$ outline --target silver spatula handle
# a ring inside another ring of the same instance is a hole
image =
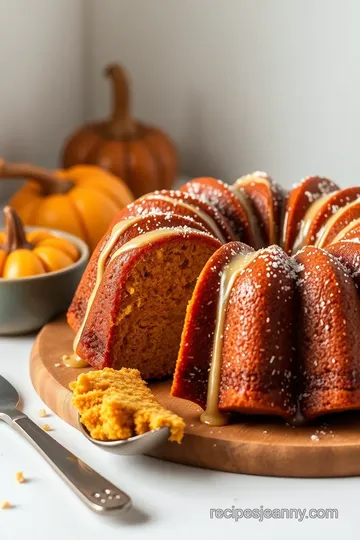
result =
[[[13,420],[13,425],[40,453],[69,485],[82,500],[94,511],[99,512],[122,510],[129,507],[131,503],[130,497],[116,487],[97,473],[56,441],[27,417],[25,415],[21,417]]]

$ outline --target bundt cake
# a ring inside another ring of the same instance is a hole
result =
[[[228,423],[229,413],[278,415],[288,421],[305,421],[327,413],[360,408],[360,303],[358,287],[360,283],[360,188],[341,189],[328,178],[307,177],[286,194],[266,173],[256,172],[241,178],[231,186],[213,178],[195,178],[176,191],[161,191],[145,195],[121,211],[93,254],[68,313],[68,322],[75,332],[74,352],[96,368],[137,368],[145,379],[160,378],[174,374],[171,395],[195,402],[203,408],[202,422],[218,425]]]

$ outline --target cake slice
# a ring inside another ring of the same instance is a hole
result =
[[[207,261],[222,243],[209,234],[181,224],[189,219],[182,216],[158,214],[150,216],[138,216],[118,223],[104,241],[100,249],[95,252],[83,277],[68,313],[68,321],[75,331],[74,352],[83,360],[98,369],[109,367],[117,369],[124,367],[139,369],[144,379],[157,379],[172,375],[175,366],[187,304],[195,286],[197,278]]]
[[[115,440],[124,439],[166,426],[171,430],[169,440],[180,443],[184,434],[185,423],[181,418],[161,405],[142,378],[139,371],[135,369],[123,368],[117,371],[109,368],[99,371],[92,371],[79,375],[76,381],[70,383],[70,388],[73,392],[73,404],[79,411],[81,423],[85,426],[92,438],[99,440]]]

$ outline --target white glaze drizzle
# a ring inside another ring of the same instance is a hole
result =
[[[251,232],[255,240],[255,245],[253,246],[256,250],[262,247],[262,239],[259,226],[256,217],[245,193],[241,192],[240,187],[236,183],[232,186],[229,186],[232,192],[236,197],[239,201],[247,217]]]
[[[147,194],[138,200],[150,201],[155,199],[170,203],[174,206],[178,205],[191,212],[196,213],[201,220],[206,224],[216,237],[218,239],[223,243],[226,243],[226,240],[223,234],[212,217],[204,211],[197,207],[187,203],[179,199],[174,199],[170,197],[160,194],[152,194],[150,198]]]
[[[235,183],[249,182],[253,181],[264,180],[270,180],[270,177],[266,172],[262,171],[255,171],[253,172],[245,175],[239,178]]]
[[[94,288],[90,296],[84,318],[77,334],[75,337],[73,347],[75,353],[84,328],[98,289],[101,283],[105,269],[105,263],[119,236],[132,225],[138,221],[143,219],[143,216],[136,216],[138,217],[128,219],[116,224],[106,245],[98,261],[97,276]],[[164,237],[179,235],[180,232],[184,231],[185,227],[169,228],[164,227],[153,231],[143,233],[127,242],[116,251],[111,257],[109,263],[113,262],[116,258],[136,248],[138,248]],[[207,234],[191,229],[190,230],[199,234]]]
[[[124,232],[133,225],[144,218],[141,216],[137,216],[119,222],[114,226],[108,239],[98,258],[97,265],[96,279],[95,282],[94,287],[89,298],[85,314],[80,327],[74,339],[73,346],[74,353],[75,353],[88,317],[91,308],[104,273],[107,260],[116,243]]]
[[[242,177],[237,180],[234,185],[234,188],[240,188],[244,186],[250,186],[250,188],[252,184],[262,184],[269,188],[271,193],[271,188],[270,177],[266,173],[259,171],[253,173]],[[276,238],[275,227],[275,223],[273,213],[270,220],[270,228],[269,243],[271,244],[275,243]],[[271,197],[273,201],[273,196],[271,196]]]
[[[204,423],[211,425],[224,425],[228,423],[228,417],[220,412],[218,406],[220,390],[220,386],[222,362],[222,350],[224,329],[227,307],[232,288],[236,279],[241,272],[247,268],[257,254],[252,252],[245,255],[240,254],[234,257],[224,269],[221,278],[213,342],[213,347],[209,375],[207,397],[206,407],[200,419]]]
[[[330,230],[337,220],[352,207],[360,204],[360,199],[357,199],[349,203],[342,207],[329,218],[319,232],[315,246],[321,248],[327,245],[327,236]]]
[[[342,240],[347,233],[351,231],[355,228],[360,226],[360,218],[352,221],[337,234],[336,237],[332,240],[331,244],[334,244]],[[359,234],[359,239],[360,237],[360,232]]]
[[[162,228],[144,233],[134,238],[125,244],[121,247],[111,256],[110,261],[111,262],[121,255],[128,252],[132,250],[143,246],[164,237],[173,236],[179,235],[184,229],[184,227],[168,228]],[[192,232],[200,234],[207,234],[195,229],[190,229]],[[208,235],[210,238],[212,237]]]
[[[306,212],[301,224],[299,232],[296,238],[292,248],[292,252],[295,253],[304,247],[306,238],[308,234],[310,228],[317,214],[320,210],[323,205],[332,197],[333,197],[336,192],[331,192],[331,193],[321,196],[317,199],[311,204]]]
[[[78,369],[83,368],[88,366],[88,363],[84,360],[79,357],[76,353],[73,353],[69,355],[63,355],[62,358],[62,362],[66,367],[71,368],[76,368]]]

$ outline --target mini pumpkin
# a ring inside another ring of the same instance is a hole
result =
[[[67,168],[79,163],[96,164],[122,178],[128,185],[136,198],[151,191],[171,188],[177,172],[177,157],[175,148],[169,137],[157,128],[146,125],[135,120],[130,113],[130,96],[129,85],[124,71],[118,64],[106,67],[105,74],[109,77],[112,84],[113,96],[113,111],[109,119],[104,121],[85,125],[76,131],[66,143],[63,152],[63,165]]]
[[[119,211],[133,200],[133,196],[127,186],[113,175],[95,166],[79,166],[64,170],[59,170],[54,173],[33,165],[10,163],[0,159],[0,177],[8,179],[22,177],[31,178],[11,199],[9,203],[17,212],[25,224],[59,229],[78,236],[88,244],[92,252],[115,216]]]
[[[58,237],[44,230],[35,230],[26,234],[21,220],[19,216],[12,207],[8,206],[4,208],[5,226],[5,232],[0,232],[0,277],[8,279],[12,279],[33,276],[63,269],[71,265],[79,259],[79,253],[77,247],[66,239]]]

